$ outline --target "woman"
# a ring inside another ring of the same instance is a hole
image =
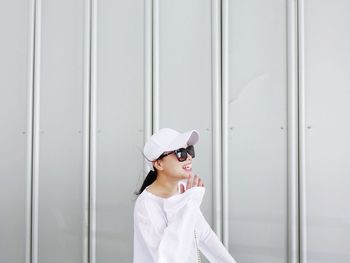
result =
[[[205,190],[202,180],[197,176],[192,174],[192,161],[195,156],[194,146],[199,138],[199,133],[195,130],[184,133],[180,133],[172,129],[164,128],[154,133],[144,147],[144,155],[151,165],[151,169],[138,193],[134,211],[134,263],[175,263],[200,262],[200,250],[210,262],[229,263],[235,262],[210,227],[200,211],[200,207]]]

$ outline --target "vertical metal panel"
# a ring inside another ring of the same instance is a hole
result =
[[[140,151],[144,141],[144,125],[145,67],[145,4],[143,0],[136,1],[96,1],[96,11],[94,21],[94,85],[94,123],[95,128],[94,161],[94,194],[95,204],[93,208],[95,212],[95,254],[92,260],[96,262],[115,262],[116,258],[124,262],[132,262],[133,249],[133,209],[137,182],[143,180],[144,174],[143,157]]]
[[[32,148],[31,127],[32,107],[33,53],[33,39],[34,1],[15,0],[9,2],[3,0],[0,4],[0,30],[1,34],[0,49],[0,118],[1,122],[0,129],[0,241],[0,262],[10,262],[17,263],[30,261],[30,237],[31,221],[30,217],[31,209],[30,203],[31,199],[31,152]]]
[[[86,90],[84,86],[86,78],[83,65],[86,61],[84,57],[86,53],[84,49],[85,9],[84,0],[76,1],[52,1],[41,1],[41,20],[40,73],[39,86],[40,98],[38,102],[41,108],[38,112],[40,120],[36,122],[40,139],[38,151],[36,171],[37,187],[36,191],[37,197],[37,242],[38,249],[36,262],[81,262],[83,258],[82,253],[84,245],[84,235],[82,227],[85,223],[84,198],[86,197],[84,172],[86,168],[82,167],[84,156],[83,150],[84,146],[83,130],[85,126],[84,121],[84,99]]]
[[[92,13],[91,4],[91,0],[84,0],[85,5],[84,14],[84,36],[83,43],[84,49],[83,78],[84,76],[83,85],[84,89],[83,100],[83,111],[84,115],[83,120],[83,148],[82,171],[83,178],[82,181],[83,194],[82,203],[83,211],[82,232],[82,262],[85,263],[89,262],[89,242],[90,228],[89,224],[90,218],[89,219],[90,213],[90,195],[89,197],[90,191],[90,120],[90,108],[91,96],[90,92],[91,82],[90,83],[91,77],[91,17]]]
[[[160,2],[157,0],[153,0],[153,28],[152,26],[153,32],[153,49],[152,47],[153,55],[153,83],[152,92],[153,90],[152,103],[153,108],[152,115],[152,126],[153,132],[157,131],[160,127],[159,128],[160,122],[160,103],[159,99],[160,79],[159,81],[160,75],[160,60],[159,56],[160,50],[159,51],[160,46],[159,41],[160,43],[159,29],[160,25],[159,16],[160,16],[159,12],[160,12],[159,8]]]
[[[41,70],[40,72],[41,64],[41,23],[42,19],[41,14],[41,0],[35,0],[35,21],[34,30],[35,34],[34,45],[34,58],[33,101],[33,151],[32,174],[32,227],[31,234],[32,232],[31,244],[32,252],[31,250],[32,260],[33,263],[38,263],[38,211],[39,178],[39,162],[40,130],[40,82]]]
[[[307,254],[307,243],[306,204],[306,171],[305,148],[305,129],[306,125],[305,120],[305,63],[304,56],[305,58],[304,39],[305,35],[304,26],[304,0],[298,0],[298,33],[299,55],[299,61],[298,66],[299,72],[299,229],[300,227],[299,234],[300,263],[307,263],[306,252]]]
[[[213,88],[212,96],[213,114],[212,112],[213,140],[212,146],[213,148],[212,160],[213,164],[213,173],[212,177],[213,181],[213,227],[219,238],[222,238],[222,172],[222,149],[221,138],[222,140],[221,125],[222,116],[221,107],[221,2],[218,0],[212,0],[211,12],[212,30],[211,42],[212,46],[212,90]]]
[[[287,34],[288,55],[287,59],[288,63],[288,110],[288,128],[287,132],[288,136],[288,189],[287,191],[288,195],[288,230],[287,234],[288,242],[288,263],[295,263],[299,262],[299,225],[298,200],[299,196],[298,187],[298,112],[298,42],[297,19],[297,1],[293,0],[287,0],[287,17],[288,21],[287,28],[288,36]]]
[[[182,131],[197,129],[202,134],[196,150],[198,154],[193,163],[194,173],[198,173],[204,180],[206,187],[206,194],[203,201],[202,209],[208,221],[212,223],[212,205],[211,201],[212,193],[213,127],[213,115],[212,97],[213,87],[212,48],[211,44],[212,38],[211,25],[211,0],[183,0],[175,1],[163,0],[155,2],[155,10],[158,10],[159,19],[154,27],[159,27],[159,40],[155,39],[154,52],[159,52],[158,62],[154,61],[154,74],[158,76],[158,80],[154,79],[154,88],[159,90],[159,107],[157,111],[159,115],[159,127],[170,127]]]
[[[36,0],[33,0],[28,3],[30,3],[31,20],[30,27],[31,25],[30,34],[30,41],[28,44],[30,51],[30,56],[28,68],[29,68],[28,76],[29,82],[28,102],[27,113],[28,118],[27,129],[28,138],[27,145],[27,160],[26,185],[27,183],[26,192],[26,246],[26,254],[25,263],[32,263],[32,221],[33,183],[33,148],[34,150],[33,141],[34,115],[34,92],[35,84],[34,80],[35,76],[35,45],[36,9]]]
[[[228,66],[229,58],[229,42],[228,44],[229,34],[228,29],[229,23],[228,19],[229,11],[228,0],[222,0],[222,6],[221,10],[222,18],[222,28],[221,32],[222,42],[222,106],[221,104],[222,110],[222,178],[223,210],[223,243],[228,249],[229,245],[229,190],[228,155],[228,148],[229,143],[228,138],[228,116],[229,88],[228,84],[229,64]]]
[[[228,46],[225,52],[228,56],[227,84],[229,97],[226,101],[228,109],[228,146],[229,210],[229,250],[238,262],[247,262],[251,263],[260,262],[278,263],[287,262],[287,122],[287,51],[286,47],[287,33],[287,8],[286,1],[235,1],[228,1]]]
[[[144,17],[145,27],[144,37],[145,41],[145,62],[144,68],[145,66],[144,75],[145,73],[144,94],[144,142],[146,142],[152,133],[153,126],[152,115],[153,115],[152,108],[153,110],[152,103],[153,99],[152,98],[153,94],[152,90],[153,84],[153,0],[146,0],[145,3]],[[149,168],[145,160],[145,172],[147,172]],[[141,152],[143,149],[141,146],[140,148]]]
[[[97,0],[91,0],[91,32],[90,51],[91,49],[90,58],[90,82],[90,141],[90,186],[89,190],[90,196],[90,205],[89,210],[90,214],[89,221],[89,262],[96,263],[96,209],[96,175],[97,177],[96,170],[97,140],[97,38],[98,34],[97,23],[97,15],[98,9]]]
[[[304,235],[302,248],[303,262],[313,263],[328,262],[350,262],[350,211],[349,206],[350,194],[349,190],[350,182],[350,166],[349,159],[350,137],[350,103],[350,36],[349,32],[350,24],[350,2],[342,0],[334,1],[330,0],[322,1],[309,0],[303,1],[302,18],[302,44],[303,54],[302,59],[303,105],[304,121],[300,131],[304,134],[303,198],[304,214],[303,229]]]

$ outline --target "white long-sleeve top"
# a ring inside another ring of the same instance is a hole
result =
[[[181,194],[178,194],[169,198],[162,198],[155,195],[145,189],[136,200],[134,211],[134,263],[191,263],[198,262],[198,255],[197,247],[210,262],[225,263],[235,263],[235,261],[225,248],[204,218],[200,210],[200,206],[205,191],[204,187],[194,187]]]

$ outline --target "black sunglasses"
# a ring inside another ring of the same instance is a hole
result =
[[[183,161],[187,160],[188,155],[187,154],[191,155],[192,158],[196,157],[195,156],[194,146],[192,145],[191,145],[186,148],[181,148],[170,152],[164,153],[157,159],[160,159],[164,157],[173,153],[175,153],[176,156],[179,162],[185,162]]]

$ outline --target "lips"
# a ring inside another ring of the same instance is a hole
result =
[[[185,171],[190,172],[192,171],[192,164],[190,163],[185,165],[184,164],[183,168]]]

